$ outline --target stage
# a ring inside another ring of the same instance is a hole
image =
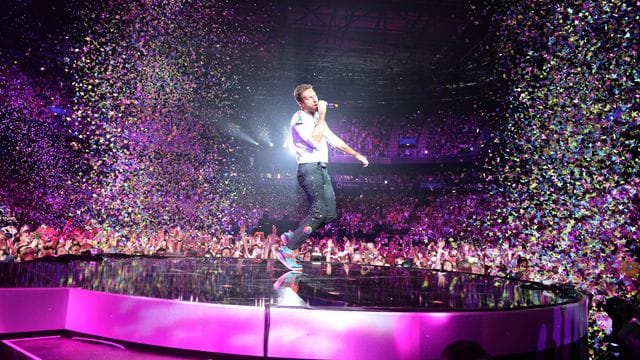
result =
[[[227,258],[191,258],[98,256],[94,257],[68,257],[0,265],[0,333],[4,346],[29,358],[54,358],[27,349],[26,343],[37,341],[60,343],[76,352],[83,347],[69,345],[70,335],[109,342],[124,349],[136,344],[157,349],[172,349],[172,353],[183,351],[193,357],[235,356],[318,359],[437,359],[448,344],[458,340],[469,340],[477,343],[495,358],[533,358],[550,355],[556,358],[579,358],[584,356],[587,327],[587,296],[569,287],[557,287],[490,276],[415,269],[320,263],[303,263],[304,273],[287,272],[277,261]],[[44,333],[55,336],[58,331],[60,338],[35,339]]]

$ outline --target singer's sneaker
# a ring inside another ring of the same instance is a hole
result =
[[[282,239],[282,242],[286,244],[286,246],[289,246],[289,240],[293,235],[293,231],[290,230],[280,235],[280,239]],[[300,254],[296,254],[296,261],[302,261],[302,257],[300,257]]]
[[[281,263],[290,270],[295,271],[302,271],[302,266],[297,263],[295,254],[291,249],[286,246],[283,246],[276,249],[276,256]],[[287,244],[293,233],[289,231],[282,234],[281,239]]]

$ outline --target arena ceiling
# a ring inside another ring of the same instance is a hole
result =
[[[268,42],[275,42],[275,51],[267,54],[261,53],[255,57],[262,60],[264,68],[260,73],[265,84],[294,83],[311,76],[315,85],[343,89],[353,103],[375,101],[379,103],[425,100],[441,100],[480,96],[483,90],[496,80],[492,52],[492,39],[479,9],[462,0],[442,1],[351,1],[278,1],[271,10],[276,14],[269,25],[271,32],[263,38]],[[263,95],[268,96],[270,87],[265,86]]]
[[[255,72],[245,77],[245,82],[251,84],[251,96],[257,101],[271,97],[275,90],[285,88],[288,92],[294,83],[311,82],[318,87],[340,92],[340,98],[355,105],[385,104],[450,100],[457,101],[482,97],[484,90],[493,86],[497,78],[494,64],[493,41],[487,23],[488,14],[482,14],[482,0],[333,0],[321,1],[299,0],[275,0],[270,2],[240,1],[228,1],[232,8],[228,20],[233,21],[237,18],[242,27],[269,29],[258,36],[259,43],[248,49],[250,61],[254,62]],[[2,18],[6,20],[25,18],[37,20],[33,26],[14,21],[3,21],[0,27],[0,47],[6,54],[19,57],[29,55],[24,61],[42,62],[51,60],[63,69],[65,65],[60,54],[70,49],[64,34],[70,23],[80,21],[69,10],[70,1],[18,0]]]

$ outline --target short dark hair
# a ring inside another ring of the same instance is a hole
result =
[[[305,91],[313,88],[312,85],[308,84],[299,84],[294,90],[293,95],[297,102],[302,102],[302,99],[301,94]]]

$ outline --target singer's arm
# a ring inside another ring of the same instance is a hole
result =
[[[364,168],[365,167],[369,165],[368,159],[364,156],[356,151],[343,141],[340,139],[336,145],[335,146],[335,147],[344,152],[354,157],[363,164]]]
[[[343,152],[352,156],[362,163],[365,168],[369,165],[368,159],[364,156],[356,151],[352,148],[340,138],[337,136],[327,127],[326,131],[327,133],[327,139],[330,144],[334,147],[342,151]]]

